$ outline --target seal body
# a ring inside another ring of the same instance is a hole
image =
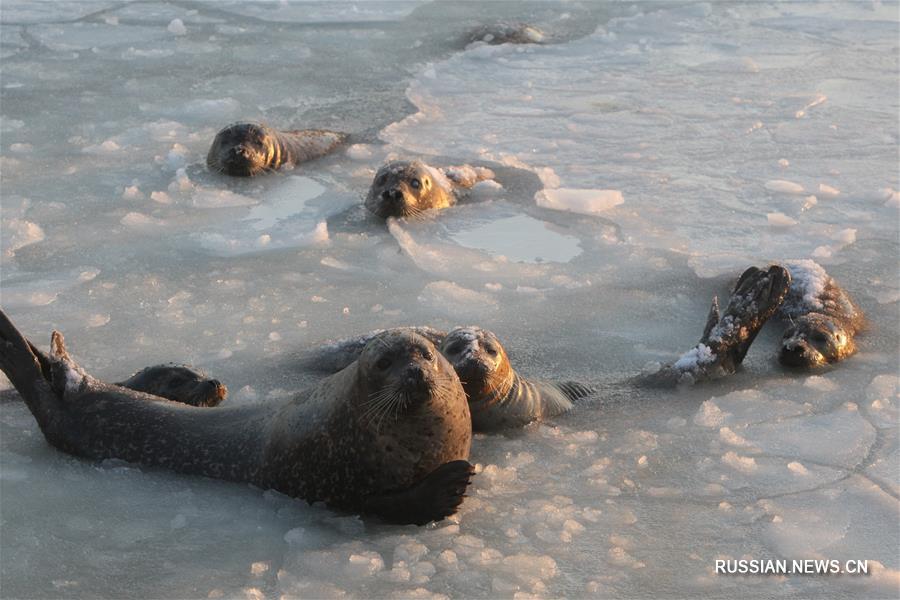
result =
[[[446,208],[455,204],[460,190],[472,187],[476,182],[495,177],[493,172],[484,168],[462,167],[451,167],[443,170],[431,166],[419,160],[409,161],[396,160],[383,165],[377,172],[365,200],[365,207],[378,217],[416,217],[428,210]]]
[[[148,367],[143,369],[117,385],[164,398],[169,400],[199,407],[214,407],[221,403],[227,397],[227,388],[218,380],[209,378],[203,373],[185,365],[170,364]]]
[[[291,166],[326,155],[346,140],[347,134],[323,130],[302,130],[280,131],[259,123],[237,123],[228,126],[217,133],[207,155],[207,167],[212,171],[234,176],[253,176],[262,172],[275,170],[285,166]]]
[[[789,324],[784,333],[778,355],[779,360],[783,365],[791,367],[815,367],[842,360],[855,352],[854,338],[864,325],[864,315],[850,297],[824,269],[812,260],[802,260],[785,262],[793,280],[788,293],[777,314]]]
[[[573,402],[592,394],[595,390],[576,382],[555,382],[527,379],[514,370],[503,346],[495,334],[482,328],[470,326],[456,328],[448,332],[426,327],[412,327],[407,329],[432,340],[450,363],[459,377],[468,400],[474,430],[486,432],[518,427],[559,415],[573,408]],[[360,351],[377,332],[327,345],[319,350],[308,365],[321,370],[332,371],[343,367],[358,356]]]
[[[30,344],[0,311],[0,365],[25,400],[48,442],[67,453],[93,459],[113,458],[210,477],[247,482],[313,502],[319,500],[339,509],[380,516],[391,521],[419,524],[453,514],[461,501],[473,470],[467,460],[471,441],[471,424],[465,394],[454,371],[430,342],[410,332],[386,332],[374,337],[354,364],[287,401],[240,407],[198,408],[93,379],[68,356],[60,333],[54,332],[49,357]]]

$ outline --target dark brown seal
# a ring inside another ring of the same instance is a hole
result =
[[[381,218],[394,217],[418,217],[428,210],[448,208],[457,202],[460,191],[472,187],[476,182],[494,178],[494,173],[487,168],[466,166],[438,169],[418,160],[411,161],[397,160],[383,165],[377,172],[365,200],[365,207],[371,212]]]
[[[322,501],[338,509],[379,516],[391,522],[422,524],[454,513],[461,501],[473,469],[467,461],[471,442],[471,422],[464,392],[453,369],[428,340],[407,331],[388,331],[371,339],[356,362],[317,385],[285,401],[250,406],[198,408],[96,380],[79,367],[66,352],[61,334],[54,332],[49,356],[31,345],[0,310],[0,367],[23,397],[48,442],[64,452],[92,459],[113,458],[205,476],[249,483],[310,501]]]
[[[208,168],[212,171],[234,176],[253,176],[262,172],[275,170],[285,166],[291,166],[328,154],[346,140],[347,134],[323,130],[302,130],[280,131],[259,123],[237,123],[228,126],[218,132],[209,150],[207,157]]]

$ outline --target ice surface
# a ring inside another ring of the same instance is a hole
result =
[[[147,365],[174,360],[199,366],[228,384],[235,405],[287,397],[314,378],[289,367],[292,355],[311,344],[391,326],[476,324],[496,331],[522,375],[591,382],[602,391],[570,414],[509,436],[476,436],[471,457],[479,472],[458,516],[427,528],[390,527],[258,489],[108,461],[95,465],[49,448],[23,403],[0,382],[0,588],[7,597],[858,597],[894,597],[900,580],[898,396],[898,128],[897,3],[489,3],[409,2],[3,2],[0,17],[1,306],[39,346],[56,327],[89,374],[115,381]],[[849,291],[870,319],[855,357],[811,376],[780,370],[774,359],[780,332],[772,323],[761,332],[739,374],[680,391],[646,390],[626,382],[646,364],[673,362],[699,339],[712,295],[723,297],[745,266],[789,259],[814,260]],[[250,181],[207,173],[204,156],[216,131],[233,119],[260,119],[280,128],[319,127],[350,132],[354,142],[344,152]],[[380,223],[355,209],[385,160],[419,157],[435,165],[484,165],[498,180],[475,185],[466,201],[421,220]],[[721,577],[711,572],[717,557],[869,559],[870,577]],[[500,20],[532,24],[548,34],[544,44],[464,47],[468,31]]]

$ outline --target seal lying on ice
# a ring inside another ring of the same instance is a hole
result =
[[[310,501],[321,501],[340,509],[378,516],[390,522],[424,524],[456,512],[474,469],[467,461],[471,442],[471,420],[464,392],[455,371],[429,341],[409,331],[388,331],[373,337],[353,364],[289,400],[250,406],[198,408],[94,379],[75,363],[65,349],[62,335],[54,331],[49,356],[35,349],[0,310],[0,367],[22,396],[49,444],[67,453],[93,459],[115,458],[190,474],[250,483]]]

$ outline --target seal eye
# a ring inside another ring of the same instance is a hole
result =
[[[426,349],[422,352],[422,356],[425,360],[429,361],[431,361],[434,359],[434,355],[430,349]]]
[[[496,347],[492,344],[485,344],[484,347],[487,353],[491,356],[495,356],[497,355],[497,351]]]
[[[382,357],[377,361],[376,366],[379,369],[383,371],[387,369],[391,366],[392,362],[389,357]]]
[[[417,179],[415,178],[410,181],[410,186],[414,189],[419,189],[421,186],[421,182]]]
[[[822,344],[827,343],[828,340],[826,335],[819,331],[814,331],[810,337],[811,341],[818,344]]]

